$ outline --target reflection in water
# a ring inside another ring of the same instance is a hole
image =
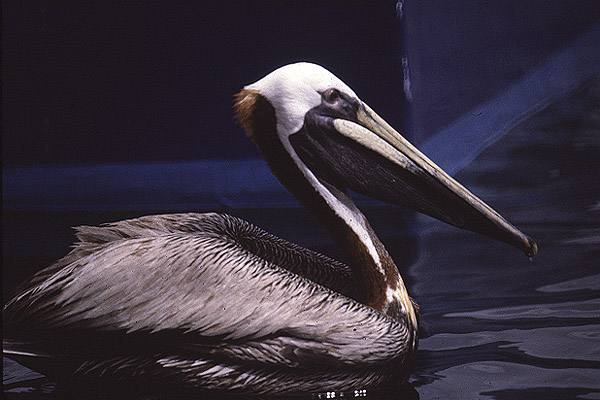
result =
[[[539,242],[539,256],[531,262],[519,259],[497,245],[464,233],[454,232],[434,222],[425,221],[428,228],[420,237],[420,259],[411,266],[410,273],[414,280],[413,293],[422,306],[422,333],[418,363],[411,380],[422,398],[488,398],[502,399],[525,398],[600,398],[600,276],[598,272],[600,256],[600,179],[600,76],[580,92],[524,121],[507,136],[487,150],[458,176],[460,180]]]
[[[142,388],[128,388],[123,385],[112,387],[92,388],[88,386],[82,387],[70,385],[58,385],[43,376],[28,369],[9,359],[4,359],[4,394],[6,399],[73,399],[118,400],[122,399],[133,400],[208,400],[251,400],[272,399],[272,397],[255,395],[249,396],[221,393],[205,393],[201,395],[180,393],[175,394],[154,392],[150,393]],[[405,384],[390,391],[380,392],[361,390],[345,393],[328,392],[305,396],[311,399],[386,399],[419,400],[419,395],[411,384]],[[298,399],[298,396],[293,396],[289,399]],[[286,397],[275,397],[279,399],[286,399]]]
[[[550,365],[556,367],[561,364],[561,360],[570,360],[571,364],[589,368],[600,368],[600,333],[597,325],[586,325],[584,326],[576,326],[540,328],[528,330],[512,329],[501,331],[487,331],[457,334],[445,333],[435,335],[427,339],[419,349],[423,351],[441,351],[458,350],[496,343],[498,349],[514,349],[519,351],[522,356],[535,357],[539,359],[536,363]],[[563,347],[567,342],[570,348],[567,355]]]
[[[574,394],[585,395],[596,392],[593,388],[598,386],[598,372],[590,369],[556,368],[543,368],[511,362],[487,361],[475,361],[448,368],[436,375],[436,379],[427,385],[426,392],[420,391],[421,399],[436,398],[459,398],[470,399],[487,398],[526,399],[539,398],[546,399],[575,398]],[[555,393],[562,393],[556,397]]]
[[[538,290],[542,292],[554,293],[565,292],[570,292],[584,290],[591,290],[595,291],[600,292],[600,274],[593,275],[574,279],[568,281],[560,282],[540,287]],[[598,236],[600,239],[600,234]]]
[[[394,393],[369,393],[368,398],[489,398],[502,399],[525,398],[600,398],[600,277],[598,271],[600,256],[600,115],[600,78],[580,92],[524,121],[507,136],[487,150],[459,175],[458,179],[520,228],[538,241],[540,254],[531,262],[509,246],[420,217],[421,226],[399,234],[398,208],[376,206],[367,213],[399,265],[406,265],[404,274],[411,293],[421,305],[421,337],[417,363],[409,385]],[[292,210],[282,219],[277,213],[252,210],[229,210],[281,236],[335,256],[326,237],[302,211]],[[4,371],[5,395],[18,399],[62,397],[51,381],[5,358]],[[417,253],[407,252],[404,245],[416,242]],[[103,220],[123,219],[119,217],[103,216]]]
[[[534,319],[547,318],[559,318],[563,319],[574,318],[588,318],[593,319],[598,317],[598,311],[600,308],[600,299],[590,299],[592,300],[544,304],[537,304],[518,306],[495,308],[473,311],[450,313],[446,314],[445,317],[463,317],[487,320],[516,320],[526,318]]]

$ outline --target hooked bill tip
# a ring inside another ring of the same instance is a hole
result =
[[[538,249],[537,245],[535,241],[529,237],[526,236],[527,244],[526,242],[526,247],[524,251],[527,256],[531,259],[537,255]]]

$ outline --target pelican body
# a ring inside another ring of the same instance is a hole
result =
[[[536,244],[436,166],[374,112],[341,80],[317,64],[297,63],[282,67],[243,89],[236,97],[235,109],[238,122],[256,145],[278,179],[324,226],[347,255],[348,265],[276,237],[236,217],[217,213],[154,215],[92,227],[77,227],[78,242],[69,254],[30,279],[4,307],[4,354],[55,378],[119,381],[166,386],[185,391],[220,390],[248,393],[308,393],[365,389],[401,383],[407,378],[417,344],[418,312],[390,255],[349,195],[349,189],[389,203],[405,206],[465,229],[469,229],[516,246],[530,256],[536,253]]]

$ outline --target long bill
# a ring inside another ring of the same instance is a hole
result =
[[[346,181],[348,188],[387,202],[406,206],[458,227],[477,232],[510,244],[522,250],[529,258],[537,254],[537,246],[535,242],[512,225],[497,212],[474,195],[425,156],[370,108],[362,102],[358,109],[355,121],[337,118],[333,120],[334,130],[365,148],[369,154],[367,163],[360,168],[362,174],[376,175],[381,179],[370,179],[369,187],[356,180]],[[353,174],[344,174],[346,178],[359,171],[351,171]]]

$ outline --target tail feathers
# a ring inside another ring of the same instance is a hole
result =
[[[45,359],[54,357],[52,355],[42,350],[37,342],[15,340],[11,339],[3,338],[3,355],[9,357],[18,357],[41,358]]]

